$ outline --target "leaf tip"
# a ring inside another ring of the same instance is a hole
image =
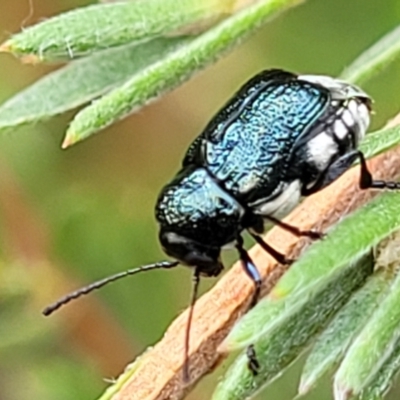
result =
[[[12,46],[10,41],[8,40],[4,42],[0,45],[0,52],[6,52],[11,53],[12,51]]]
[[[12,40],[8,40],[0,44],[0,52],[9,53],[11,53],[18,57],[20,57],[21,62],[27,64],[37,64],[42,61],[42,58],[35,54],[31,53],[29,55],[29,53],[21,55],[21,54],[17,45],[16,47]]]
[[[63,149],[66,149],[79,141],[76,134],[70,131],[68,131],[61,145],[62,150]]]
[[[218,345],[217,352],[220,354],[225,354],[229,353],[233,349],[230,341],[229,341],[227,337],[219,346]]]
[[[353,392],[350,388],[335,384],[334,387],[334,399],[337,400],[348,400],[353,396]]]
[[[307,380],[301,380],[299,385],[298,392],[298,396],[296,397],[300,397],[305,395],[310,391],[312,387],[312,383]]]
[[[220,354],[229,354],[230,352],[243,349],[249,345],[249,341],[245,339],[247,339],[248,338],[243,338],[243,336],[239,337],[236,336],[238,335],[232,335],[232,331],[219,345],[216,351]]]
[[[20,59],[22,63],[27,64],[37,64],[41,62],[42,61],[41,58],[34,54],[29,54],[22,56]]]

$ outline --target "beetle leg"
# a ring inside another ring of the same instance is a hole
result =
[[[387,181],[379,180],[374,180],[367,166],[365,158],[363,153],[359,151],[358,155],[360,159],[360,165],[361,169],[359,185],[361,189],[389,189],[393,190],[396,189],[400,189],[400,182]]]
[[[264,214],[262,218],[267,219],[276,225],[289,232],[296,236],[304,236],[310,238],[314,240],[322,239],[324,237],[324,233],[314,230],[302,230],[296,227],[286,223],[278,219],[271,216],[265,215]]]
[[[302,195],[305,196],[312,194],[322,189],[327,186],[348,170],[356,159],[359,158],[361,171],[359,185],[361,189],[392,189],[390,190],[400,189],[400,182],[378,180],[374,180],[367,166],[364,154],[360,151],[353,151],[346,154],[332,163],[324,173],[311,188],[302,188]]]
[[[360,151],[352,151],[335,160],[332,164],[331,163],[328,167],[318,179],[310,188],[306,186],[302,188],[302,195],[307,196],[319,191],[330,184],[334,181],[350,168],[353,163],[360,155]]]
[[[249,308],[250,309],[255,306],[259,298],[262,282],[261,277],[258,271],[250,257],[247,252],[243,247],[243,239],[239,235],[236,245],[238,251],[245,271],[250,278],[255,284],[255,289]],[[246,354],[248,359],[247,365],[254,377],[258,374],[260,367],[255,350],[253,345],[249,345],[246,350]]]
[[[246,273],[254,283],[255,289],[252,299],[249,306],[249,309],[253,308],[257,303],[259,298],[262,282],[261,277],[258,271],[250,257],[247,252],[243,247],[243,241],[242,237],[239,237],[236,244],[236,247],[239,253],[244,269]],[[249,345],[246,350],[246,355],[248,360],[247,364],[248,368],[255,377],[258,373],[260,367],[255,350],[253,345]]]
[[[261,289],[262,281],[260,274],[247,252],[243,246],[243,239],[239,236],[236,243],[236,247],[239,253],[239,256],[246,274],[248,275],[253,282],[255,286],[255,290],[250,304],[249,309],[253,307],[257,303],[260,293]]]
[[[255,233],[250,232],[251,235],[262,248],[278,261],[278,263],[286,265],[293,263],[296,260],[290,259],[289,259],[283,254],[279,252],[268,244],[259,236],[254,234]]]

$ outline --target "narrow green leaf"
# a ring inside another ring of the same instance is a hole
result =
[[[384,364],[378,373],[372,380],[370,384],[362,391],[357,400],[379,400],[383,399],[384,395],[389,391],[393,383],[395,376],[400,370],[400,341],[398,341],[394,347],[392,354]]]
[[[109,49],[86,58],[75,61],[64,67],[46,76],[4,103],[0,108],[0,130],[31,122],[35,122],[77,107],[108,91],[125,82],[134,74],[163,57],[180,46],[188,42],[188,38],[177,38],[173,39],[158,39],[139,46],[130,45]]]
[[[367,134],[365,138],[361,143],[359,148],[364,154],[368,158],[375,156],[384,152],[395,146],[400,144],[400,125],[390,128],[385,128],[381,130],[371,133]]]
[[[348,351],[335,376],[334,383],[335,399],[347,399],[354,395],[358,395],[378,376],[379,372],[386,362],[392,357],[396,358],[396,349],[400,339],[400,276],[398,274],[387,295],[351,346]],[[392,267],[397,271],[400,266],[400,261],[397,255],[398,253],[399,237],[388,245],[392,245],[393,253],[397,258],[392,261]]]
[[[119,392],[126,382],[128,382],[131,376],[135,374],[135,373],[141,365],[146,355],[146,350],[144,353],[135,359],[132,363],[128,364],[122,373],[118,377],[105,391],[99,398],[98,400],[112,400],[117,393]]]
[[[298,393],[302,395],[308,392],[323,375],[339,361],[355,336],[362,328],[378,306],[381,300],[386,294],[387,289],[393,281],[395,274],[389,270],[380,269],[374,275],[370,277],[366,284],[352,296],[348,303],[343,307],[327,327],[317,339],[310,354],[307,358],[302,374]]]
[[[67,147],[86,138],[128,114],[139,107],[168,90],[173,89],[196,72],[215,60],[266,21],[289,7],[299,3],[299,0],[268,0],[258,2],[231,17],[195,39],[185,47],[174,52],[164,59],[138,74],[120,88],[114,90],[83,110],[76,116],[67,132],[63,147]]]
[[[254,345],[255,350],[260,367],[258,375],[254,377],[248,368],[248,359],[245,353],[241,354],[231,367],[227,371],[223,381],[218,386],[213,396],[213,400],[239,400],[251,397],[257,391],[269,384],[283,372],[307,347],[311,340],[324,326],[332,314],[342,307],[352,293],[363,284],[372,270],[372,260],[369,256],[362,258],[362,262],[357,262],[337,275],[335,280],[330,281],[319,293],[311,294],[305,304],[292,315],[283,320],[271,330],[267,336],[263,336]]]
[[[382,38],[358,57],[352,64],[345,69],[341,75],[341,78],[347,81],[358,84],[362,83],[371,78],[371,77],[379,72],[400,56],[400,25]]]
[[[394,192],[387,192],[380,195],[363,207],[344,219],[333,228],[325,239],[313,244],[280,280],[268,296],[260,301],[252,311],[246,314],[232,330],[224,342],[224,349],[230,350],[247,346],[266,334],[283,319],[297,311],[300,307],[314,291],[318,291],[320,286],[333,279],[336,274],[385,237],[400,227],[400,215],[398,211],[400,195]]]
[[[282,278],[271,292],[269,297],[278,299],[294,293],[301,293],[318,284],[320,280],[330,274],[335,273],[340,264],[346,265],[369,248],[373,246],[400,227],[400,214],[398,208],[400,197],[399,193],[393,192],[385,192],[378,196],[372,201],[346,218],[334,227],[327,238],[314,244],[300,260]]]
[[[232,0],[135,0],[135,1],[98,4],[76,9],[46,20],[13,36],[0,47],[1,51],[9,51],[19,56],[24,56],[26,62],[34,62],[64,58],[72,58],[119,45],[147,40],[185,28],[189,31],[189,26],[206,28],[207,22],[214,22],[232,11]]]

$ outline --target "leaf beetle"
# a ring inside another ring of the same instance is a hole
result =
[[[281,221],[298,203],[301,197],[310,195],[324,188],[348,170],[356,159],[360,160],[360,188],[399,189],[400,183],[373,180],[358,145],[363,138],[370,123],[371,98],[356,86],[331,77],[314,75],[300,75],[276,69],[261,72],[249,80],[215,116],[190,146],[185,155],[179,172],[161,191],[156,204],[156,218],[160,227],[159,238],[163,250],[176,261],[161,262],[122,272],[94,283],[67,295],[45,309],[43,313],[48,315],[70,301],[125,276],[153,269],[172,268],[182,263],[194,269],[194,285],[185,341],[185,379],[188,379],[189,332],[200,276],[218,276],[223,269],[220,255],[223,248],[233,245],[237,250],[245,271],[255,284],[252,306],[257,302],[262,282],[256,267],[243,246],[242,234],[246,229],[256,241],[280,263],[291,262],[262,239],[266,223],[274,223],[296,235],[304,235],[315,239],[321,237],[320,233],[313,231],[302,231]]]

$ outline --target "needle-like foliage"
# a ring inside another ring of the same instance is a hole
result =
[[[214,400],[248,398],[274,380],[305,350],[312,347],[300,379],[299,394],[308,393],[324,374],[336,368],[333,391],[336,400],[346,399],[355,396],[363,400],[383,398],[400,367],[400,280],[397,274],[399,263],[392,246],[398,240],[395,235],[385,245],[393,254],[376,267],[372,252],[379,243],[400,228],[399,193],[387,193],[378,197],[330,229],[326,238],[310,247],[285,275],[268,296],[263,300],[236,326],[220,348],[221,353],[253,345],[262,369],[256,378],[248,371],[246,353],[241,354],[228,371],[214,395]],[[51,18],[10,37],[0,48],[21,58],[23,62],[70,61],[67,65],[51,73],[4,103],[0,108],[0,130],[13,129],[20,125],[35,122],[87,104],[72,120],[62,146],[67,147],[87,138],[177,86],[236,46],[264,23],[290,7],[300,4],[300,0],[225,1],[207,0],[137,0],[93,5]],[[392,62],[400,53],[400,26],[358,57],[342,74],[343,79],[361,85]],[[361,149],[368,158],[400,145],[400,126],[394,126],[369,134],[361,145]],[[103,399],[112,399],[135,373],[140,359],[131,370],[104,394]]]

